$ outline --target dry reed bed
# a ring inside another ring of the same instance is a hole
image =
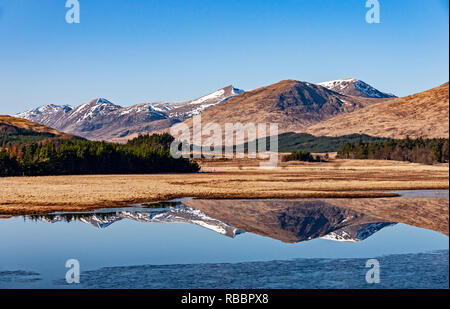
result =
[[[394,190],[437,189],[448,189],[448,164],[430,166],[400,162],[378,161],[338,160],[326,163],[286,163],[273,170],[259,170],[257,160],[244,159],[227,161],[219,160],[201,161],[203,171],[210,169],[215,171],[192,174],[126,175],[49,176],[45,177],[16,177],[0,178],[0,214],[20,214],[43,213],[54,211],[75,211],[92,209],[100,207],[110,207],[125,206],[133,203],[162,200],[188,196],[213,199],[236,198],[314,198],[387,197],[393,194],[379,191]]]

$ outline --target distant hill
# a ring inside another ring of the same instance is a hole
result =
[[[316,124],[304,130],[297,130],[297,132],[304,132],[319,136],[338,136],[352,134],[365,134],[373,136],[394,138],[401,139],[407,136],[428,138],[449,137],[449,84],[446,83],[438,87],[423,92],[400,98],[393,99],[377,103],[356,111],[343,115],[339,115],[328,120]]]
[[[0,147],[5,147],[6,144],[15,142],[26,143],[36,142],[44,140],[55,139],[69,139],[78,138],[73,135],[63,133],[47,126],[32,122],[27,120],[4,115],[0,115]]]
[[[224,131],[224,123],[278,123],[279,133],[295,131],[305,128],[338,115],[352,112],[385,99],[378,99],[344,95],[315,84],[293,80],[285,80],[268,86],[245,92],[207,110],[201,114],[203,124],[212,123],[218,123]],[[184,122],[192,129],[193,124],[191,118]]]

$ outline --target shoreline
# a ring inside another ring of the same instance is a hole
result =
[[[325,191],[304,191],[288,194],[277,192],[272,192],[267,194],[229,193],[223,193],[215,194],[211,193],[192,195],[177,195],[173,194],[161,195],[157,198],[151,197],[145,197],[129,200],[115,200],[85,204],[81,204],[77,201],[62,203],[52,203],[28,202],[27,205],[19,204],[0,203],[0,219],[10,217],[32,215],[41,215],[56,212],[66,212],[91,211],[103,208],[121,208],[132,207],[137,204],[157,202],[161,202],[189,197],[189,198],[207,200],[260,200],[277,199],[281,200],[304,199],[353,199],[357,200],[362,199],[377,199],[403,197],[399,194],[391,191],[411,191],[434,190],[448,190],[449,186],[426,186],[420,187],[372,188],[373,189],[361,190],[356,189],[344,191],[329,190]]]
[[[322,163],[311,163],[295,162],[285,163],[272,170],[262,170],[258,168],[258,161],[245,159],[228,161],[202,160],[202,172],[193,174],[155,174],[109,175],[44,176],[26,177],[8,177],[0,178],[0,215],[11,215],[43,214],[55,211],[78,211],[117,207],[126,207],[133,204],[168,200],[187,196],[200,199],[282,199],[305,198],[349,198],[353,199],[395,197],[399,195],[389,191],[412,190],[449,190],[449,164],[433,166],[404,162],[366,160],[339,160]]]
[[[195,196],[173,196],[169,195],[165,198],[158,199],[146,198],[142,198],[130,201],[112,201],[104,203],[97,203],[81,205],[76,203],[61,204],[57,205],[52,203],[44,204],[40,204],[28,203],[28,206],[2,204],[0,210],[0,219],[4,216],[15,216],[38,215],[47,214],[53,212],[61,212],[90,211],[105,208],[121,208],[132,207],[137,204],[157,202],[161,202],[189,197],[194,199],[211,200],[262,200],[277,199],[281,200],[304,199],[354,199],[377,198],[389,198],[400,197],[400,194],[385,192],[363,192],[353,193],[352,191],[342,192],[331,192],[304,192],[292,195],[273,195],[269,196],[247,195],[243,194],[235,195],[229,195],[223,194],[219,195]],[[415,190],[429,190],[427,189],[412,189]]]

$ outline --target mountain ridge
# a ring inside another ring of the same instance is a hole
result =
[[[165,129],[175,124],[200,113],[209,108],[243,92],[244,91],[230,85],[193,100],[175,102],[141,103],[126,107],[119,106],[104,98],[98,98],[75,107],[67,105],[60,105],[48,104],[15,115],[22,118],[49,126],[59,130],[94,140],[122,141],[144,133],[149,133]]]

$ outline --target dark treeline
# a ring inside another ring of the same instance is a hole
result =
[[[286,152],[305,151],[314,153],[337,152],[347,143],[357,142],[361,140],[365,142],[385,141],[387,138],[376,137],[363,134],[355,134],[340,136],[315,136],[305,133],[300,133],[287,132],[278,135],[278,152]],[[266,137],[265,140],[266,150],[270,151],[270,137]],[[256,139],[256,145],[261,142],[265,142],[263,138]],[[249,144],[247,141],[244,145],[246,151],[248,148]]]
[[[0,176],[16,176],[25,175],[29,176],[44,175],[95,174],[108,174],[176,172],[198,172],[199,166],[195,163],[183,158],[175,159],[171,156],[169,147],[174,138],[168,134],[141,135],[125,144],[118,144],[75,139],[71,140],[53,140],[11,147],[0,151]]]
[[[395,140],[389,140],[382,142],[364,142],[360,141],[356,143],[346,143],[338,153],[338,158],[367,159],[377,159],[388,160],[407,161],[428,164],[449,162],[449,139],[439,138],[441,139],[427,139],[419,138],[415,139],[405,138],[407,139]]]
[[[296,161],[315,162],[321,162],[324,160],[319,156],[317,155],[315,158],[310,152],[304,151],[295,151],[290,154],[283,157],[283,161]],[[326,155],[326,160],[328,157],[328,155]]]

